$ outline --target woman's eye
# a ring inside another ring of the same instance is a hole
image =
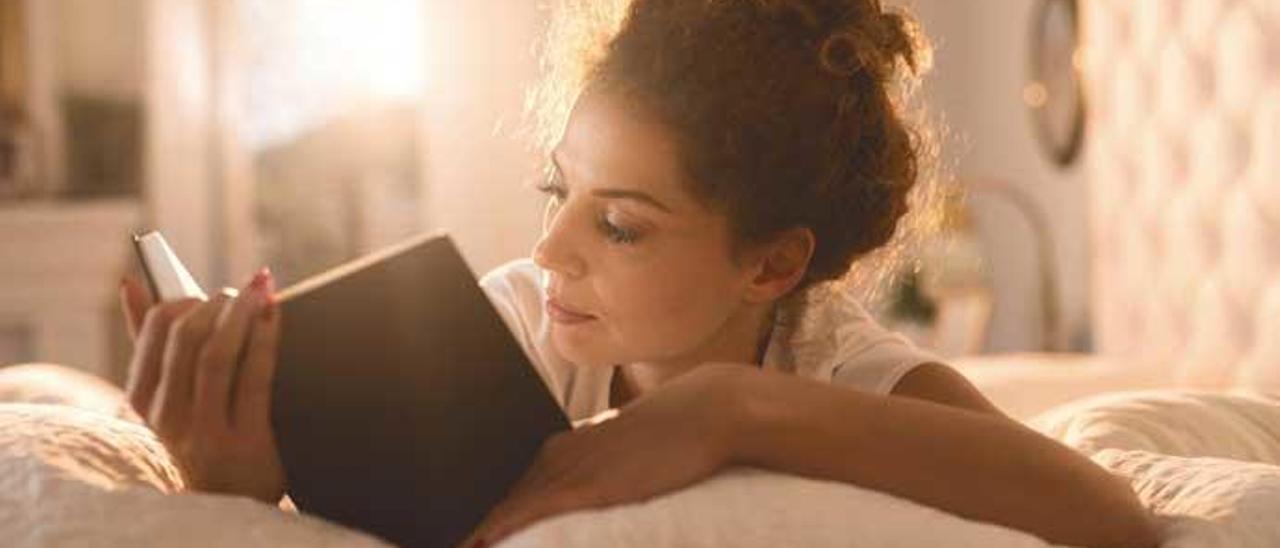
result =
[[[639,238],[639,234],[633,230],[626,229],[610,222],[607,218],[601,217],[598,223],[600,229],[608,239],[616,243],[623,244],[629,244],[633,243]]]
[[[539,192],[546,194],[549,198],[544,216],[544,224],[556,213],[567,197],[568,191],[560,181],[560,173],[551,173],[544,182],[535,187]],[[597,227],[606,238],[612,242],[620,244],[632,244],[641,236],[637,231],[625,228],[609,221],[608,216],[601,214],[597,221]]]

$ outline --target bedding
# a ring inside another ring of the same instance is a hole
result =
[[[57,404],[0,403],[0,536],[11,546],[78,546],[101,545],[160,546],[386,546],[378,539],[311,516],[293,514],[243,498],[184,492],[181,477],[152,433],[141,425],[96,411]],[[1280,546],[1280,488],[1280,468],[1276,464],[1280,403],[1270,398],[1156,391],[1095,398],[1054,409],[1028,423],[1085,454],[1112,472],[1128,479],[1145,505],[1157,515],[1169,547]],[[991,524],[972,521],[903,499],[855,486],[742,468],[729,470],[695,486],[641,503],[567,514],[540,522],[501,543],[503,547],[584,546],[913,546],[928,545],[1044,548],[1051,545],[1031,535]],[[1219,447],[1214,457],[1161,454],[1162,450],[1187,455]]]
[[[1055,407],[1026,421],[1028,425],[1084,454],[1110,472],[1128,480],[1144,506],[1153,513],[1162,532],[1164,548],[1280,547],[1280,398],[1247,391],[1231,393],[1167,390],[1145,390],[1102,394]],[[698,487],[650,503],[563,516],[540,523],[510,540],[513,546],[589,545],[588,539],[623,545],[672,545],[668,539],[693,530],[705,535],[705,545],[751,545],[930,546],[935,545],[1044,546],[1040,539],[1016,537],[1017,531],[975,528],[974,523],[881,493],[798,478],[751,472],[741,476],[721,475]],[[762,506],[771,519],[754,520]],[[752,515],[753,519],[740,524],[733,516]],[[1075,387],[1065,382],[1068,393]]]
[[[0,538],[9,547],[150,546],[340,546],[363,547],[388,546],[376,539],[316,518],[287,512],[244,498],[202,494],[179,494],[185,489],[180,475],[154,435],[141,425],[97,412],[59,404],[0,403]]]
[[[1165,537],[1164,548],[1201,547],[1280,547],[1280,431],[1280,397],[1244,390],[1227,393],[1190,390],[1146,390],[1100,394],[1057,407],[1028,420],[1028,425],[1076,449],[1115,474],[1128,478],[1143,505],[1153,512]]]
[[[1117,474],[1127,477],[1143,505],[1153,512],[1164,537],[1162,548],[1273,548],[1280,545],[1280,467],[1270,464],[1209,457],[1190,458],[1165,455],[1140,450],[1102,449],[1090,457],[1097,463]]]
[[[0,367],[0,402],[14,402],[60,404],[101,413],[141,424],[141,420],[127,403],[119,388],[94,375],[67,367],[45,363],[27,363]]]
[[[875,492],[800,479],[747,472],[740,476],[722,475],[697,488],[644,505],[568,515],[546,520],[515,536],[501,546],[516,547],[616,545],[623,546],[782,546],[1049,546],[1035,538],[1002,528],[977,524]],[[1090,458],[1113,473],[1128,479],[1144,505],[1153,512],[1164,539],[1162,548],[1274,548],[1280,541],[1280,466],[1212,457],[1190,458],[1169,456],[1145,451],[1107,448],[1094,453]],[[692,520],[680,511],[697,512]]]
[[[160,444],[146,427],[92,411],[51,404],[0,403],[0,537],[14,547],[127,545],[132,546],[386,546],[381,540],[313,517],[289,513],[244,498],[184,492],[183,481]],[[1042,548],[1051,546],[1030,535],[995,525],[970,521],[896,497],[856,487],[747,469],[731,470],[694,487],[644,503],[565,515],[540,523],[503,542],[501,546],[773,546],[784,545],[827,546],[876,546],[937,545],[1008,548]]]
[[[880,492],[854,486],[742,468],[726,471],[693,487],[642,503],[562,515],[542,521],[499,544],[503,548],[526,548],[560,546],[729,546],[770,548],[781,546],[848,547],[946,546],[950,547],[1039,548],[1055,546],[1029,534],[992,524],[973,521]]]
[[[1027,424],[1089,456],[1103,449],[1139,450],[1180,457],[1213,457],[1280,465],[1280,397],[1245,391],[1222,393],[1191,390],[1148,390],[1106,393],[1060,406],[1031,419]]]

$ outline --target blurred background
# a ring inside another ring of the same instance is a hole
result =
[[[258,266],[269,265],[285,285],[370,250],[424,230],[449,230],[478,274],[529,252],[538,235],[542,201],[526,184],[539,173],[540,160],[520,134],[525,95],[539,73],[535,46],[549,17],[541,2],[495,0],[0,0],[0,364],[39,360],[69,364],[114,380],[122,379],[129,348],[115,298],[119,277],[134,268],[127,235],[141,229],[160,229],[205,288],[241,284]],[[1079,167],[1090,149],[1080,138],[1087,111],[1078,86],[1080,56],[1075,2],[1063,0],[902,0],[919,17],[936,48],[934,66],[919,96],[940,132],[943,174],[966,192],[947,203],[947,231],[922,247],[878,310],[884,321],[949,356],[1043,350],[1090,351],[1087,189]]]

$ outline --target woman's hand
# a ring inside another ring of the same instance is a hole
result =
[[[199,490],[243,495],[274,504],[281,498],[286,484],[269,417],[272,378],[275,370],[280,314],[272,296],[274,285],[270,273],[263,268],[239,294],[227,288],[206,302],[190,299],[152,305],[144,290],[133,279],[126,279],[121,288],[121,298],[134,347],[126,390],[131,406],[160,438],[185,476],[188,487]]]
[[[542,518],[576,510],[639,501],[690,485],[709,476],[730,461],[733,418],[739,404],[735,392],[739,380],[755,371],[742,365],[706,364],[663,385],[660,389],[622,408],[616,419],[554,435],[546,441],[531,467],[512,489],[505,500],[494,508],[462,546],[489,546]]]

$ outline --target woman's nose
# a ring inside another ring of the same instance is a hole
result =
[[[532,257],[534,261],[539,267],[569,279],[581,278],[586,272],[586,263],[575,250],[572,244],[572,233],[573,227],[568,224],[562,211],[552,219],[548,219],[544,226],[543,234],[533,248]]]

